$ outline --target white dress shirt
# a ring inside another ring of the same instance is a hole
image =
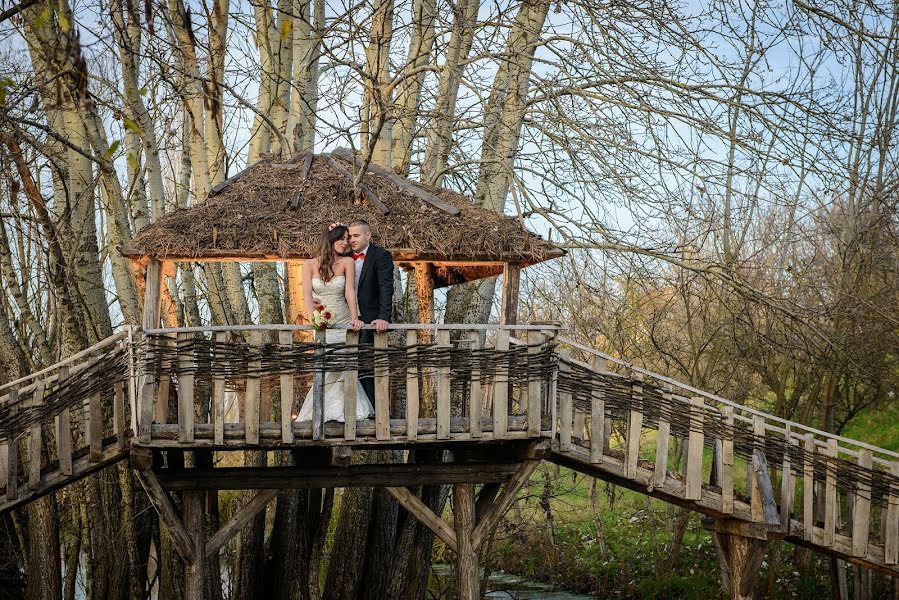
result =
[[[354,260],[355,268],[355,289],[358,295],[358,291],[362,268],[364,263],[364,258],[359,258]],[[368,244],[365,248],[359,252],[367,253],[369,246]]]

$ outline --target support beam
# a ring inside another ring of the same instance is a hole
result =
[[[416,287],[418,302],[418,323],[434,323],[434,276],[432,263],[428,262],[416,262],[414,265]],[[423,332],[421,342],[424,343],[430,342],[429,338],[425,339],[424,336],[429,336],[431,332]]]
[[[458,580],[458,599],[463,600],[480,600],[479,579],[479,570],[477,548],[472,537],[474,528],[475,508],[474,485],[470,483],[455,484],[453,491],[453,503],[454,525],[457,544],[456,559],[456,568]]]
[[[270,500],[278,494],[277,490],[260,490],[251,500],[231,516],[230,520],[211,536],[205,545],[205,555],[208,560],[216,557],[221,548],[245,526],[253,520],[260,511],[264,510]]]
[[[541,460],[528,460],[522,463],[511,479],[504,487],[502,491],[476,526],[472,535],[473,546],[478,549],[489,536],[498,523],[502,516],[516,498],[519,491],[526,483],[539,464]]]
[[[153,471],[149,469],[145,470],[134,469],[134,473],[144,488],[152,504],[159,515],[160,521],[166,528],[170,535],[174,546],[186,565],[194,563],[194,544],[185,526],[177,512],[168,494],[162,486]]]
[[[438,516],[414,494],[404,487],[387,487],[386,490],[412,515],[420,522],[433,531],[435,535],[443,541],[451,551],[457,552],[457,545],[455,532]]]

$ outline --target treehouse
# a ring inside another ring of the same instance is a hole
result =
[[[899,453],[764,413],[577,343],[560,323],[516,323],[519,269],[563,254],[509,218],[479,208],[455,192],[416,183],[369,165],[363,178],[354,155],[341,151],[281,161],[267,159],[217,186],[202,204],[172,213],[142,231],[124,251],[145,276],[143,327],[130,327],[65,360],[0,387],[0,511],[16,508],[117,462],[128,459],[185,566],[185,599],[203,599],[206,564],[284,488],[382,487],[455,554],[459,598],[479,599],[479,551],[542,459],[702,514],[715,542],[725,592],[733,598],[750,598],[768,543],[782,539],[895,577],[899,575]],[[309,257],[324,224],[358,218],[371,222],[377,242],[391,250],[397,263],[415,273],[420,299],[419,323],[395,323],[364,345],[352,330],[341,343],[331,343],[292,313],[284,324],[190,325],[161,321],[162,277],[176,261],[285,261],[291,305],[299,307],[296,265]],[[433,289],[503,273],[503,307],[499,324],[432,324]],[[212,535],[207,537],[205,507],[215,505],[215,493],[232,489],[259,490]],[[453,485],[452,526],[413,492],[420,485]],[[283,453],[282,466],[225,466],[214,458],[240,449]],[[343,420],[324,421],[323,401],[328,373],[342,373]],[[357,379],[366,373],[374,379],[374,416],[356,418]],[[358,451],[384,448],[404,451],[399,462],[374,462]],[[313,405],[311,420],[297,421],[297,407],[308,394]],[[181,493],[181,511],[171,497]]]

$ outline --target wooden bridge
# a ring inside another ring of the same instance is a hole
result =
[[[716,542],[724,582],[734,598],[749,598],[768,541],[781,539],[894,576],[899,576],[899,454],[780,419],[620,361],[570,340],[559,323],[522,326],[393,324],[388,332],[374,334],[374,345],[360,345],[358,334],[348,332],[345,342],[331,344],[307,326],[266,326],[127,329],[61,363],[0,387],[0,511],[13,509],[120,460],[129,459],[186,564],[187,598],[201,598],[205,563],[267,504],[280,488],[383,486],[456,554],[461,598],[478,598],[478,551],[540,461],[547,460],[701,513]],[[209,539],[204,534],[205,493],[219,489],[258,489],[257,494]],[[293,466],[267,467],[216,467],[211,453],[248,449],[293,451]],[[424,483],[453,485],[453,523],[448,525],[409,489]],[[345,422],[322,422],[327,372],[343,372]],[[410,450],[433,449],[442,452],[415,452],[399,463],[369,464],[349,461],[352,450],[385,447]],[[356,383],[361,375],[374,377],[374,417],[356,421]],[[298,422],[293,419],[309,389],[315,401],[312,421]],[[182,492],[183,511],[176,511],[171,492]],[[683,462],[674,461],[674,446],[683,448]]]

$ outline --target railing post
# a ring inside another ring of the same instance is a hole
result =
[[[724,435],[722,439],[722,453],[720,483],[721,487],[722,505],[722,512],[728,514],[732,514],[734,509],[734,481],[733,477],[734,455],[734,412],[732,406],[726,405],[722,408],[723,423],[724,425]]]
[[[643,413],[642,409],[643,399],[642,374],[635,372],[631,372],[632,383],[632,406],[628,414],[628,425],[627,444],[625,458],[625,476],[630,479],[636,478],[643,421]]]
[[[246,381],[244,421],[245,429],[245,440],[247,444],[255,445],[259,443],[260,421],[261,387],[260,375],[261,363],[262,331],[252,330],[249,336],[249,353],[253,358],[249,361]]]
[[[437,411],[436,430],[437,439],[450,439],[451,404],[450,369],[448,362],[444,364],[442,357],[436,372]],[[442,353],[446,352],[446,359],[449,360],[449,354],[451,350],[449,329],[438,329],[436,335],[437,347]]]
[[[542,387],[541,376],[529,372],[527,388],[528,435],[534,437],[539,436],[542,429],[542,400],[541,395]],[[543,334],[539,331],[535,330],[529,330],[527,338],[528,347],[527,352],[531,356],[539,354],[542,350],[544,338]]]
[[[186,333],[177,333],[177,356],[176,361],[178,368],[178,440],[182,443],[194,443],[194,438],[194,367],[192,342],[192,334]]]
[[[870,481],[861,476],[856,482],[856,488],[854,492],[854,500],[852,514],[852,537],[853,555],[859,557],[867,556],[869,538],[871,503],[871,486]],[[859,450],[857,462],[859,468],[867,471],[872,474],[873,456],[870,450],[863,448]]]
[[[42,424],[40,419],[36,419],[30,426],[30,432],[28,441],[29,457],[29,480],[28,485],[31,490],[35,490],[40,486],[41,470]],[[35,412],[40,412],[40,408],[43,403],[43,398],[45,389],[45,385],[43,381],[37,381],[35,385],[29,407],[35,409]]]
[[[560,450],[565,451],[570,450],[572,445],[572,427],[573,417],[572,394],[568,390],[560,391],[558,395],[559,401],[559,413],[560,417],[559,436],[559,444]],[[569,357],[568,349],[559,351],[559,374],[564,377],[570,373],[570,366],[567,361]]]
[[[507,431],[509,404],[509,371],[508,362],[505,356],[499,359],[500,365],[494,376],[493,419],[493,433],[495,439],[502,439],[506,437]],[[499,329],[496,335],[495,348],[498,354],[508,354],[510,346],[510,333],[508,329]]]
[[[795,482],[792,471],[790,452],[795,444],[795,441],[792,435],[790,425],[788,424],[784,427],[785,445],[784,457],[782,465],[780,503],[780,513],[781,529],[789,535],[790,517],[794,500],[795,488]]]
[[[751,459],[747,470],[747,486],[749,490],[751,506],[751,514],[754,522],[762,522],[764,518],[764,510],[763,501],[759,485],[758,478],[754,476],[754,471]],[[753,449],[764,452],[765,436],[765,423],[764,418],[758,415],[754,415],[753,420]]]
[[[814,434],[810,433],[805,435],[804,444],[803,481],[803,539],[807,541],[813,541],[813,532],[815,520],[814,515],[815,504],[814,491],[815,484],[814,475],[814,464],[816,451]]]
[[[685,490],[685,498],[689,500],[697,500],[701,498],[702,486],[702,475],[704,432],[704,399],[700,397],[691,397],[689,410],[690,416],[689,420],[690,424],[688,436],[687,461],[687,466]]]
[[[324,358],[326,338],[326,331],[322,330],[316,330],[314,336],[315,343],[314,358],[314,367],[312,389],[312,440],[320,440],[324,439],[324,419],[325,371]]]
[[[406,331],[407,359],[406,382],[406,432],[408,440],[413,441],[417,439],[420,402],[418,370],[418,348],[418,330],[411,329]]]
[[[390,405],[389,366],[387,353],[389,344],[388,332],[375,332],[374,338],[375,362],[374,375],[375,399],[376,439],[381,440],[390,440],[390,416],[389,409]]]
[[[482,384],[479,367],[476,362],[477,358],[477,354],[480,349],[480,334],[477,330],[469,333],[469,348],[472,358],[473,366],[470,379],[469,404],[469,431],[472,438],[480,438],[482,434],[481,425],[481,420],[483,411],[482,402]]]
[[[19,440],[15,435],[11,434],[7,442],[6,469],[6,500],[11,501],[16,499],[18,495],[18,476]],[[7,403],[9,406],[9,414],[12,419],[19,411],[19,403],[18,390],[15,388],[10,388],[7,394]]]
[[[212,375],[212,389],[211,410],[213,425],[213,440],[215,445],[224,445],[225,381],[225,375],[219,372]],[[216,348],[216,353],[220,352],[220,345],[224,344],[228,342],[228,332],[217,332],[214,337],[214,344]],[[291,339],[290,332],[286,332]]]
[[[660,486],[666,482],[667,474],[670,434],[670,422],[664,416],[663,411],[660,411],[658,423],[658,428],[656,448],[656,454],[654,464],[653,485]],[[663,402],[672,407],[673,399],[670,389],[666,388],[662,394]]]
[[[899,480],[899,461],[893,461],[890,465],[890,474],[894,477],[889,489],[885,522],[882,526],[884,529],[884,555],[886,564],[899,564],[899,483],[895,483]]]
[[[56,416],[57,452],[60,474],[64,476],[68,476],[72,475],[72,455],[73,451],[72,442],[71,419],[71,412],[70,408],[66,407]],[[57,387],[62,388],[69,376],[69,365],[62,365],[57,372]]]
[[[344,440],[355,440],[356,436],[358,393],[358,369],[354,368],[347,368],[344,373],[344,387],[343,391],[344,401]],[[349,330],[346,334],[345,345],[348,353],[352,354],[351,360],[356,360],[358,355],[359,339],[359,335],[356,331]]]
[[[605,392],[600,389],[595,389],[595,386],[591,386],[591,430],[590,449],[591,463],[598,464],[602,462],[605,443],[605,431],[606,427],[605,410]],[[607,372],[606,361],[599,356],[594,356],[591,361],[591,366],[594,372],[598,374]]]
[[[838,506],[837,504],[836,475],[836,458],[838,454],[838,444],[836,439],[828,438],[825,452],[826,460],[825,494],[824,507],[824,546],[833,546],[836,526],[836,522]]]

